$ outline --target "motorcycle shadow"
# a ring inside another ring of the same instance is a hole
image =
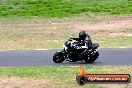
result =
[[[68,65],[73,66],[84,65],[82,66],[91,65],[96,65],[94,66],[99,65],[103,65],[103,62],[95,62],[91,63],[81,62],[77,61],[79,62],[68,62],[56,63],[53,65],[62,66],[70,66]]]

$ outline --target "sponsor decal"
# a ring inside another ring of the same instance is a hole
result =
[[[80,66],[79,71],[79,72],[76,77],[76,80],[79,85],[82,85],[86,83],[119,83],[117,84],[121,83],[119,84],[124,83],[130,83],[131,82],[131,78],[130,74],[87,74],[85,73],[85,69]]]

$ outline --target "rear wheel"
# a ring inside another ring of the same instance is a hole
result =
[[[60,63],[64,61],[65,59],[64,60],[64,56],[63,52],[56,52],[53,57],[53,61],[56,63]]]
[[[88,63],[92,63],[91,58],[90,60],[90,56],[86,56],[84,59],[85,62]]]
[[[98,58],[99,54],[97,51],[94,55],[93,57],[92,55],[91,62],[93,62]]]
[[[94,55],[90,55],[85,57],[84,60],[86,63],[92,63],[98,58],[99,54],[97,51]]]

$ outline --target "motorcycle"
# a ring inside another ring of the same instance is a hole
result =
[[[65,42],[63,46],[65,48],[55,53],[53,57],[53,61],[56,63],[60,63],[64,61],[64,60],[72,62],[75,62],[80,61],[88,63],[92,63],[98,58],[99,54],[99,44],[97,43],[92,43],[92,47],[90,48],[85,48],[82,46],[81,46],[80,42],[77,41],[71,38],[69,39],[67,39],[69,40]]]

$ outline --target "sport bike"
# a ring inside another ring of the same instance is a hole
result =
[[[79,41],[74,40],[74,39],[71,38],[69,39],[65,42],[63,46],[64,48],[61,50],[57,52],[56,51],[53,57],[53,61],[56,63],[60,63],[64,61],[64,60],[72,62],[83,61],[81,62],[91,63],[93,62],[98,58],[99,54],[99,44],[97,43],[92,43],[92,44],[91,48],[84,48]]]

